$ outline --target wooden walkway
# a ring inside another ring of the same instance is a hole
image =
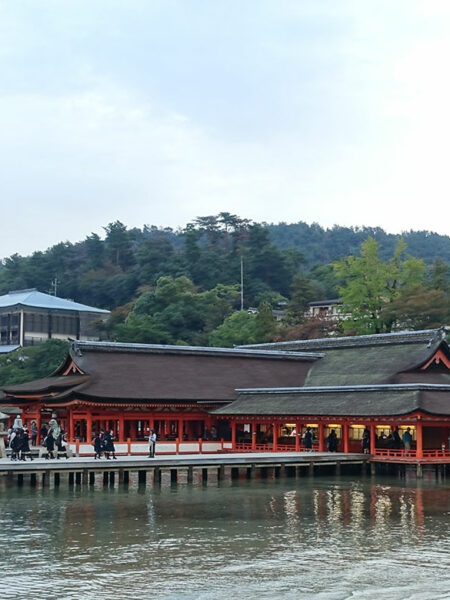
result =
[[[99,460],[89,457],[77,457],[46,460],[42,458],[31,461],[12,461],[8,459],[0,459],[0,476],[4,475],[9,481],[16,480],[22,484],[25,476],[29,476],[32,484],[41,481],[43,485],[49,485],[51,480],[56,486],[66,480],[71,484],[93,484],[97,475],[102,474],[104,483],[113,483],[116,479],[121,483],[128,483],[132,474],[137,473],[139,482],[167,484],[172,482],[183,483],[215,483],[238,476],[270,478],[285,474],[296,476],[304,474],[312,475],[325,467],[331,467],[339,474],[343,465],[358,465],[362,469],[370,457],[362,454],[324,453],[315,452],[309,453],[271,453],[195,454],[184,456],[162,455],[151,458],[139,456],[119,456],[116,460],[103,458]]]

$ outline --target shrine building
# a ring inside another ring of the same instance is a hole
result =
[[[65,362],[49,377],[27,383],[4,387],[0,405],[20,407],[23,421],[47,422],[54,413],[72,441],[90,444],[94,432],[102,428],[112,428],[119,443],[144,443],[151,428],[156,429],[160,447],[169,442],[177,443],[177,452],[194,440],[221,441],[214,451],[290,451],[302,449],[301,439],[307,426],[313,430],[316,450],[326,451],[326,438],[332,429],[336,432],[340,452],[361,452],[361,440],[365,427],[370,430],[372,453],[395,457],[401,450],[390,447],[389,436],[397,427],[400,434],[409,427],[413,438],[411,456],[420,459],[440,454],[449,456],[450,418],[450,348],[446,342],[444,329],[339,338],[331,338],[249,346],[232,349],[74,341]]]

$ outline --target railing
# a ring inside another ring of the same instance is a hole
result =
[[[179,454],[218,453],[230,451],[232,448],[232,443],[221,440],[219,441],[206,441],[200,439],[196,441],[157,441],[155,448],[155,454],[160,455]],[[149,451],[149,446],[148,442],[136,442],[129,439],[125,442],[115,442],[115,455],[148,455]],[[81,456],[93,456],[95,453],[92,444],[77,441],[69,444],[74,454]]]
[[[450,458],[450,450],[444,449],[428,449],[422,451],[422,456],[418,458],[416,449],[407,451],[406,453],[404,449],[397,450],[389,449],[384,449],[376,448],[372,454],[376,457],[392,458],[405,459],[435,459]]]
[[[254,446],[250,443],[237,443],[232,451],[241,452],[294,452],[298,451],[303,452],[309,451],[302,445],[299,450],[296,450],[295,444],[278,444],[275,451],[272,443],[264,444],[257,444]],[[314,444],[314,450],[316,451],[318,448]]]

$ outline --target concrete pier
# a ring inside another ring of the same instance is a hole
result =
[[[321,469],[333,465],[345,474],[346,465],[359,465],[359,470],[371,460],[369,455],[356,454],[302,453],[278,453],[252,453],[194,454],[187,456],[163,456],[150,459],[146,457],[121,456],[115,461],[101,461],[83,457],[73,457],[63,462],[59,460],[36,459],[31,462],[13,461],[6,459],[0,459],[0,477],[4,476],[8,482],[22,485],[25,480],[31,485],[58,486],[65,484],[71,486],[91,486],[102,482],[104,486],[129,485],[130,481],[137,481],[138,485],[159,485],[166,487],[173,485],[186,485],[189,481],[196,485],[215,485],[229,483],[234,479],[262,478],[275,480],[279,477],[293,477],[320,474]]]

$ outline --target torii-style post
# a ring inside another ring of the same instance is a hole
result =
[[[417,417],[416,434],[416,458],[421,459],[423,458],[423,423],[422,423],[420,415]]]

